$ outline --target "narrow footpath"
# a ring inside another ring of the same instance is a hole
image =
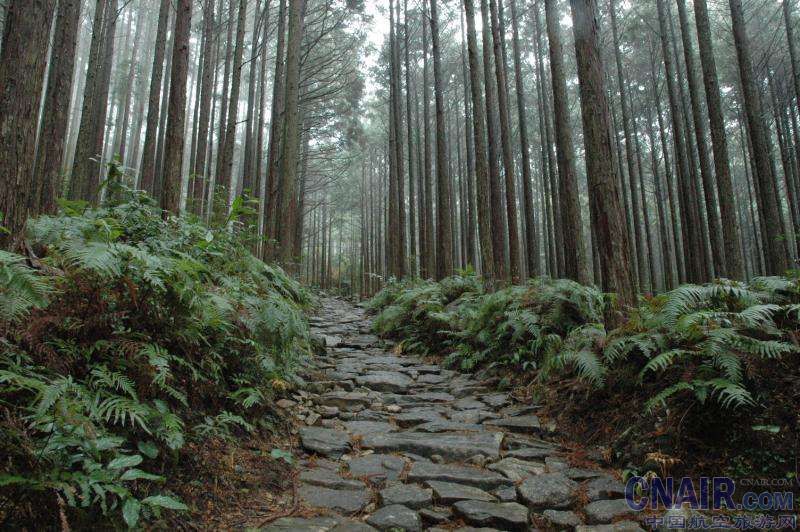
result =
[[[394,355],[391,346],[370,333],[371,321],[364,310],[340,299],[324,299],[320,313],[311,319],[313,333],[325,340],[327,352],[314,360],[315,367],[307,374],[308,388],[293,398],[301,425],[298,438],[307,457],[301,461],[297,493],[302,502],[302,517],[283,517],[266,526],[265,531],[328,531],[513,530],[642,531],[624,501],[624,486],[607,471],[572,466],[562,448],[546,438],[534,406],[515,404],[512,398],[473,377],[427,363],[415,357]]]

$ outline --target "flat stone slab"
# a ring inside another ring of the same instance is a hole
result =
[[[450,420],[470,424],[478,424],[483,422],[488,419],[495,419],[499,417],[497,414],[485,410],[473,409],[463,410],[453,412],[450,416]]]
[[[447,421],[445,417],[436,409],[417,409],[407,412],[403,412],[392,416],[395,423],[402,428],[409,428],[429,422],[440,422]]]
[[[487,405],[492,408],[499,408],[511,402],[508,394],[502,393],[496,393],[494,394],[488,394],[481,397],[480,400]]]
[[[364,435],[379,432],[391,432],[397,429],[394,426],[387,422],[377,421],[369,421],[356,420],[344,422],[345,430],[352,435]]]
[[[367,489],[353,490],[337,490],[309,484],[301,484],[298,490],[299,496],[310,506],[317,508],[327,509],[344,514],[354,514],[360,512],[368,505],[371,500],[371,494]]]
[[[529,434],[536,434],[541,432],[541,425],[538,417],[534,415],[528,415],[509,418],[505,418],[486,421],[485,425],[494,427],[511,432]]]
[[[559,528],[559,529],[576,527],[583,524],[582,519],[575,512],[549,509],[544,511],[542,515],[543,519],[550,525],[555,528]]]
[[[338,457],[350,451],[350,447],[349,436],[344,432],[333,429],[317,427],[302,427],[299,431],[300,440],[302,445],[306,450],[327,456]]]
[[[466,396],[458,400],[453,403],[453,408],[460,410],[478,410],[485,409],[486,405],[482,402],[473,397]]]
[[[342,521],[330,531],[333,532],[376,532],[376,529],[368,524],[356,521]]]
[[[411,378],[404,374],[399,372],[383,371],[377,371],[360,376],[355,377],[356,384],[369,388],[376,391],[394,393],[407,391],[413,384],[414,382]]]
[[[278,519],[260,530],[264,532],[328,532],[333,530],[339,523],[339,519],[327,517],[302,518],[286,517]]]
[[[407,532],[418,532],[422,530],[422,524],[420,516],[416,511],[401,505],[390,505],[382,508],[378,510],[369,517],[366,522],[381,531],[390,531],[401,530]]]
[[[590,524],[600,524],[609,523],[619,518],[633,514],[633,510],[629,507],[628,502],[624,499],[616,499],[612,500],[601,500],[590,503],[584,507],[584,512]]]
[[[482,527],[494,527],[505,530],[516,531],[523,531],[528,529],[528,509],[520,504],[512,502],[508,503],[497,503],[470,500],[458,502],[454,506],[455,513],[464,519],[469,524]]]
[[[453,432],[481,432],[485,430],[483,426],[479,424],[462,423],[448,420],[442,420],[440,421],[432,421],[417,425],[414,429],[415,431],[432,433]]]
[[[488,465],[488,469],[502,474],[516,482],[521,481],[529,477],[541,474],[545,472],[545,465],[541,463],[525,461],[516,458],[510,457]]]
[[[352,412],[361,410],[370,405],[372,401],[366,393],[357,392],[335,391],[323,394],[318,398],[317,403],[321,405],[337,407],[342,411]]]
[[[551,448],[532,447],[530,448],[524,448],[510,451],[506,453],[506,457],[512,457],[524,460],[542,460],[553,455],[558,452],[556,448]]]
[[[497,500],[494,496],[479,488],[462,484],[438,481],[427,481],[426,484],[433,490],[437,503],[445,505],[450,505],[456,502],[466,500],[471,500],[492,502]]]
[[[441,481],[468,485],[477,487],[486,490],[491,490],[503,486],[512,486],[512,481],[502,475],[482,469],[456,465],[436,464],[429,462],[414,462],[407,477],[410,482]]]
[[[437,434],[417,433],[409,432],[407,433],[396,433],[374,434],[365,436],[361,442],[362,447],[384,452],[408,452],[418,454],[429,458],[433,455],[438,455],[451,460],[464,460],[477,454],[481,454],[489,457],[498,457],[500,452],[500,444],[503,438],[491,433],[476,433],[454,434],[449,433]]]
[[[432,384],[430,385],[440,384],[447,381],[449,379],[441,374],[433,373],[427,373],[420,375],[417,379],[417,383],[424,384]]]
[[[345,489],[356,490],[363,489],[364,485],[361,481],[343,478],[334,471],[330,469],[320,468],[316,468],[301,472],[299,476],[300,481],[309,484],[334,489]]]
[[[357,336],[343,339],[341,345],[349,347],[354,347],[363,348],[372,346],[376,345],[380,343],[380,338],[374,335],[368,334],[363,334]],[[357,321],[358,317],[357,319],[353,321]]]
[[[380,497],[381,503],[385,506],[390,506],[396,504],[402,505],[412,509],[420,509],[432,505],[432,490],[420,488],[419,486],[412,484],[395,484],[380,491]]]
[[[560,473],[547,473],[528,478],[521,484],[517,486],[518,497],[533,510],[556,509],[568,508],[574,500],[574,492],[579,484]]]
[[[348,467],[350,472],[353,477],[358,478],[366,477],[371,480],[384,479],[390,481],[397,480],[405,467],[406,461],[402,458],[397,456],[385,454],[372,454],[354,458],[348,462]]]
[[[615,479],[607,477],[599,477],[588,481],[585,485],[586,493],[588,500],[593,502],[604,499],[612,499],[623,498],[625,495],[625,485]]]

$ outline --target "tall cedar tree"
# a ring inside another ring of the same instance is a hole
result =
[[[590,205],[590,213],[596,237],[604,290],[617,292],[621,304],[634,304],[635,293],[629,261],[630,253],[618,179],[615,172],[610,134],[610,117],[606,94],[603,64],[600,49],[596,0],[570,0],[572,11],[576,58],[578,69]]]

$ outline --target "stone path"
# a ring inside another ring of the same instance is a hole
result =
[[[624,486],[607,472],[570,467],[558,446],[548,440],[533,407],[515,404],[510,397],[469,376],[406,356],[395,356],[384,342],[370,333],[370,321],[362,310],[342,300],[326,299],[318,316],[311,319],[312,332],[325,340],[327,353],[315,359],[315,368],[307,374],[308,388],[281,405],[297,414],[303,426],[299,431],[301,446],[308,455],[300,464],[298,495],[319,516],[280,518],[266,527],[266,531],[330,531],[519,530],[642,531],[624,502]]]

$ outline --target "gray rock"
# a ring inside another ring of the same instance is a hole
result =
[[[499,474],[480,469],[463,466],[436,464],[429,462],[415,462],[409,471],[408,480],[412,482],[423,482],[431,480],[456,483],[474,486],[486,490],[491,490],[503,486],[512,486],[512,481]]]
[[[435,481],[427,481],[426,484],[432,489],[438,504],[449,505],[462,500],[476,500],[489,502],[497,500],[494,496],[476,487],[466,485],[447,482]]]
[[[299,495],[309,506],[326,509],[345,514],[354,514],[360,512],[368,505],[371,499],[369,491],[365,489],[357,490],[337,490],[309,484],[301,484],[298,490]]]
[[[464,410],[453,412],[450,416],[450,421],[472,424],[476,424],[481,423],[488,419],[495,419],[499,417],[497,414],[485,410],[473,409]]]
[[[374,335],[368,334],[364,334],[349,338],[345,338],[342,342],[342,346],[363,348],[372,346],[380,343],[380,338]]]
[[[358,490],[364,488],[364,484],[358,480],[346,479],[341,477],[333,470],[322,468],[317,468],[301,472],[299,476],[300,481],[309,484],[334,489],[343,489]]]
[[[326,347],[333,348],[337,347],[341,344],[342,340],[340,336],[327,335],[323,335],[324,342]]]
[[[403,373],[387,371],[378,371],[355,377],[356,384],[378,391],[394,393],[406,391],[413,383],[412,379]]]
[[[478,424],[471,424],[441,419],[440,421],[431,421],[417,425],[414,429],[415,431],[432,433],[449,432],[480,432],[484,431],[483,426]]]
[[[526,448],[513,450],[506,453],[506,456],[527,460],[545,459],[551,456],[558,451],[556,449],[536,447]]]
[[[578,486],[576,482],[559,473],[547,473],[527,478],[516,488],[520,499],[533,510],[554,509],[568,508],[574,499],[574,492]]]
[[[508,487],[503,487],[499,488],[493,492],[494,494],[500,502],[516,502],[517,498],[516,488],[512,486]]]
[[[443,383],[443,382],[447,381],[447,377],[434,373],[426,373],[421,375],[417,378],[417,382],[421,384],[430,384],[434,385]]]
[[[418,509],[432,505],[432,490],[421,488],[413,484],[403,484],[399,483],[388,487],[380,491],[380,496],[381,504],[385,506],[398,505],[402,505],[412,509]]]
[[[625,499],[614,499],[612,500],[601,500],[590,503],[584,507],[584,512],[587,518],[588,524],[600,524],[609,523],[619,518],[633,514],[632,510]]]
[[[481,401],[492,408],[499,408],[509,403],[510,401],[508,394],[502,393],[493,394],[485,395],[481,397]]]
[[[488,466],[488,469],[502,474],[516,482],[520,481],[532,476],[541,474],[545,472],[545,468],[544,464],[535,462],[524,461],[517,458],[509,457],[511,458],[505,458]]]
[[[343,521],[331,530],[331,532],[376,532],[376,529],[364,523],[356,521]]]
[[[362,410],[372,402],[366,393],[355,392],[333,391],[321,395],[317,401],[320,405],[337,407],[341,411],[354,412]]]
[[[548,473],[567,470],[569,468],[569,464],[564,460],[560,458],[553,456],[545,458],[545,462],[546,468]]]
[[[331,531],[338,525],[339,519],[328,517],[301,518],[285,517],[274,521],[261,530],[264,532],[326,532]]]
[[[644,532],[644,529],[637,523],[633,521],[625,520],[611,524],[590,526],[588,525],[580,525],[575,528],[575,532]]]
[[[383,452],[410,452],[430,457],[431,455],[438,454],[450,460],[462,460],[477,454],[483,454],[490,457],[498,457],[500,452],[500,444],[502,440],[502,435],[489,433],[476,433],[454,434],[449,433],[433,434],[408,432],[402,433],[370,434],[364,437],[361,443],[362,447],[374,449]]]
[[[459,410],[478,410],[485,409],[486,405],[482,402],[471,396],[467,396],[459,399],[453,403],[453,407]]]
[[[449,520],[451,516],[451,512],[446,509],[434,509],[427,508],[419,510],[419,514],[423,522],[427,524],[436,524],[443,523]]]
[[[354,458],[348,462],[348,467],[350,472],[353,477],[358,478],[367,477],[370,481],[381,480],[393,481],[398,479],[405,466],[406,462],[403,458],[397,456],[384,454],[372,454]]]
[[[381,531],[395,531],[399,530],[407,532],[419,532],[422,528],[421,518],[417,512],[401,505],[390,505],[382,508],[378,510],[369,517],[366,522]]]
[[[551,527],[562,529],[574,527],[583,524],[583,522],[580,517],[574,512],[548,509],[543,512],[543,517]]]
[[[607,473],[602,471],[571,467],[563,470],[563,473],[568,477],[579,482],[592,479],[597,479],[601,478],[614,480]]]
[[[455,512],[469,524],[484,527],[496,527],[504,530],[519,531],[528,530],[528,509],[517,503],[495,503],[480,501],[461,501],[454,505]]]
[[[364,435],[379,432],[391,432],[396,430],[394,426],[387,422],[377,421],[369,421],[355,420],[345,422],[344,425],[347,431],[348,432],[353,435]]]
[[[586,493],[588,501],[597,501],[603,499],[608,499],[623,498],[625,495],[625,487],[621,482],[609,477],[601,477],[590,480],[585,485]],[[568,473],[569,469],[564,473]]]
[[[327,456],[331,456],[338,457],[350,450],[349,436],[344,432],[332,429],[319,427],[302,427],[299,431],[300,440],[302,445],[306,450]]]
[[[538,417],[533,415],[522,416],[485,421],[485,425],[511,432],[527,434],[537,434],[541,432],[541,424]]]
[[[393,419],[398,426],[402,428],[409,428],[429,422],[442,422],[447,421],[440,412],[439,410],[428,408],[422,409],[415,409],[397,414],[393,416]]]

